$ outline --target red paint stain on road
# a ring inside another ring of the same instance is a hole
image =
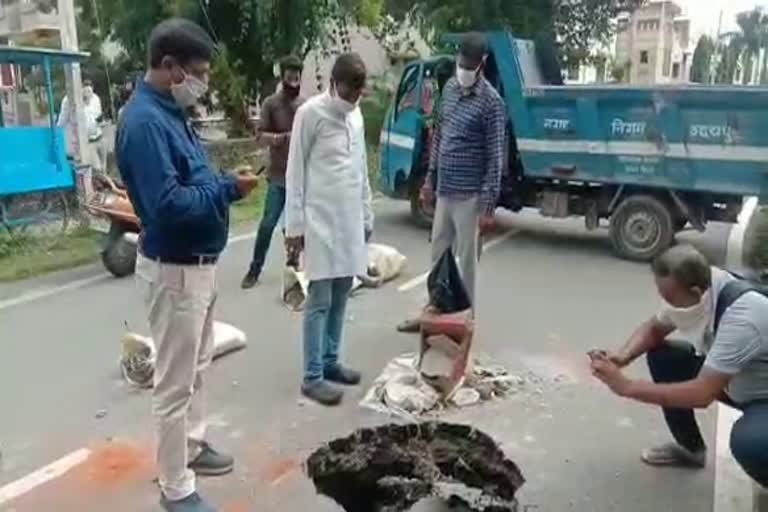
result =
[[[138,482],[151,480],[156,472],[152,454],[149,449],[132,443],[115,441],[93,448],[90,457],[80,466],[73,470],[74,480],[87,488],[96,490],[107,489]]]
[[[280,459],[268,465],[263,472],[264,479],[272,485],[277,485],[287,478],[300,470],[301,465],[297,459],[288,458],[286,459]]]
[[[250,512],[250,510],[247,503],[238,501],[239,502],[233,502],[226,504],[223,508],[223,512]]]

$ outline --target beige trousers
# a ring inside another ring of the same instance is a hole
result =
[[[432,261],[434,265],[447,249],[452,248],[459,265],[459,271],[468,293],[473,309],[475,309],[476,285],[476,272],[481,247],[479,243],[479,199],[476,195],[463,199],[457,199],[438,196],[433,222],[432,235]]]
[[[151,331],[157,350],[152,407],[158,441],[157,458],[160,484],[165,497],[172,501],[184,499],[195,491],[195,475],[187,467],[189,461],[196,457],[206,432],[205,415],[205,403],[202,374],[211,362],[213,354],[213,315],[216,298],[216,269],[214,265],[200,266],[184,266],[158,263],[138,255],[136,274],[138,282],[143,291]]]

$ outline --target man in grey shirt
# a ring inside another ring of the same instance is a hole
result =
[[[591,352],[593,374],[620,396],[661,406],[675,442],[646,450],[641,457],[646,463],[657,466],[705,467],[706,447],[692,409],[706,407],[718,400],[742,410],[744,414],[734,425],[730,442],[733,455],[746,472],[763,487],[768,487],[768,297],[747,287],[725,271],[712,267],[697,250],[689,246],[678,246],[667,251],[653,262],[652,269],[663,306],[661,312],[647,321],[635,332],[619,353]],[[628,379],[620,370],[645,353],[654,383]],[[667,340],[668,336],[675,332],[693,343]]]

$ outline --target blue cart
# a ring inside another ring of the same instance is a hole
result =
[[[0,46],[0,64],[10,64],[33,67],[39,70],[44,78],[48,115],[47,126],[7,126],[0,108],[0,231],[5,231],[13,236],[33,230],[37,234],[62,234],[68,227],[71,199],[76,183],[74,169],[67,156],[64,130],[56,126],[55,104],[52,78],[54,66],[71,65],[87,58],[88,54],[46,49]]]

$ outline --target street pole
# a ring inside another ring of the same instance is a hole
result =
[[[75,114],[75,139],[72,143],[76,160],[80,162],[86,162],[88,142],[82,90],[82,77],[79,63],[73,63],[65,67],[65,72],[67,95],[71,109]],[[79,47],[76,20],[76,13],[73,0],[58,0],[61,41],[63,50],[75,52],[79,51]],[[71,136],[70,131],[67,129],[67,136]]]

